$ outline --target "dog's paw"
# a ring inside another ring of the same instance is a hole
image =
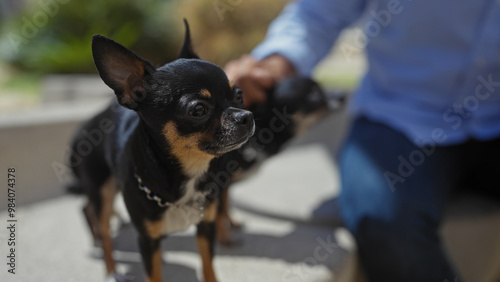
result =
[[[218,239],[219,243],[223,246],[231,248],[235,247],[239,247],[243,245],[243,240],[241,239],[235,239],[230,236],[228,237],[221,238],[219,237]]]
[[[105,281],[108,282],[123,282],[132,281],[128,279],[127,278],[127,277],[123,275],[116,273],[110,273],[112,274],[108,274]]]

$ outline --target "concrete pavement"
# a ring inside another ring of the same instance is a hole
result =
[[[215,268],[221,281],[332,281],[352,243],[346,231],[334,226],[335,216],[331,214],[331,222],[323,217],[315,222],[314,212],[322,203],[335,196],[338,190],[334,163],[328,158],[329,154],[322,146],[310,145],[290,148],[265,164],[256,176],[233,187],[232,195],[234,206],[233,215],[244,224],[244,230],[232,234],[243,244],[231,248],[220,246],[216,248]],[[80,210],[83,204],[82,197],[65,195],[38,203],[19,207],[16,215],[18,219],[17,239],[18,245],[16,275],[8,274],[4,269],[0,274],[0,281],[104,281],[104,265],[99,252],[92,248],[89,234]],[[171,236],[163,241],[164,276],[171,281],[199,281],[201,266],[194,238],[194,227],[185,232]],[[143,281],[144,273],[137,247],[135,230],[130,226],[126,226],[116,233],[114,255],[118,262],[118,269],[135,281]],[[0,247],[2,255],[6,253],[6,233],[2,231]],[[1,212],[0,222],[6,222],[6,212]]]

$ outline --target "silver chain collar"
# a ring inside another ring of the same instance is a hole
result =
[[[143,184],[142,179],[139,175],[138,177],[136,170],[134,172],[134,176],[138,182],[138,188],[146,193],[147,200],[148,199],[156,202],[158,206],[162,208],[169,207],[173,205],[173,203],[165,201],[165,202],[159,197],[156,195],[152,194],[152,192],[148,187]],[[199,214],[202,219],[204,216],[204,207],[201,203],[199,207],[200,214]]]
[[[163,208],[168,207],[172,205],[172,203],[168,202],[163,202],[163,200],[159,197],[156,195],[152,194],[152,192],[148,187],[144,185],[140,176],[138,176],[136,172],[134,172],[134,176],[138,182],[138,188],[146,193],[146,197],[150,200],[157,202],[158,206]]]

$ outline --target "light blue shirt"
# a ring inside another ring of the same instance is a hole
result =
[[[302,75],[310,75],[314,67],[330,50],[341,31],[358,20],[361,28],[366,37],[366,42],[358,42],[360,46],[349,46],[340,52],[349,52],[349,47],[358,48],[365,46],[369,67],[359,87],[350,102],[349,108],[354,117],[362,116],[385,124],[405,134],[410,140],[419,145],[443,145],[459,143],[471,138],[486,140],[500,136],[500,0],[375,0],[371,1],[355,0],[304,0],[289,4],[271,25],[265,40],[253,50],[252,55],[258,59],[277,53],[287,57]]]

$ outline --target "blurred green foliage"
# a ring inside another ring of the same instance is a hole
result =
[[[154,62],[165,62],[174,58],[178,52],[179,44],[176,40],[183,31],[171,29],[174,11],[171,7],[173,1],[135,0],[113,1],[108,0],[94,1],[68,0],[40,0],[31,2],[21,14],[3,25],[0,49],[1,55],[12,65],[22,70],[41,74],[48,73],[91,73],[95,72],[92,61],[90,43],[92,34],[101,34],[109,37],[134,50]]]
[[[163,64],[176,58],[183,40],[184,29],[182,25],[182,18],[187,18],[191,27],[194,48],[201,58],[223,66],[228,60],[236,58],[249,51],[264,38],[267,26],[272,19],[278,14],[287,0],[266,1],[262,0],[172,0],[157,1],[153,0],[127,0],[117,1],[107,0],[93,1],[71,0],[29,0],[28,4],[21,14],[0,25],[0,56],[18,70],[35,74],[60,73],[95,73],[91,53],[90,43],[92,34],[101,34],[107,36],[124,45],[155,64]]]

